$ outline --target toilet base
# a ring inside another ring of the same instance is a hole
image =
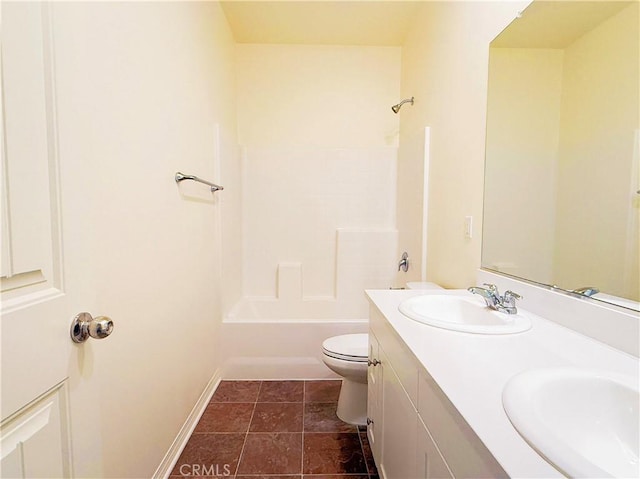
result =
[[[344,422],[355,425],[367,425],[367,384],[343,378],[336,412],[338,417]]]

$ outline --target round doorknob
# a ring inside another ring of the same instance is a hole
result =
[[[72,340],[77,343],[85,342],[90,337],[97,339],[102,339],[108,336],[113,332],[114,324],[112,320],[105,316],[100,316],[93,318],[88,312],[82,312],[75,316],[71,324],[70,333]]]

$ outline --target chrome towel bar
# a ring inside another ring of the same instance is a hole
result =
[[[219,190],[223,190],[223,187],[202,179],[194,175],[190,175],[184,174],[180,172],[176,172],[175,179],[176,183],[180,183],[182,181],[186,180],[190,180],[204,184],[210,186],[211,192],[215,192]]]

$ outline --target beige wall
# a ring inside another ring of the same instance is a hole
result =
[[[558,181],[559,185],[557,210],[556,248],[554,260],[556,267],[556,282],[570,289],[588,285],[582,284],[586,278],[602,291],[638,300],[637,221],[632,232],[628,231],[630,214],[637,216],[637,202],[633,212],[633,196],[631,175],[633,158],[637,151],[638,108],[640,101],[638,89],[638,4],[634,3],[582,37],[565,50],[562,111]],[[585,256],[602,261],[600,265],[582,260]],[[632,241],[635,235],[635,245],[628,249],[627,238]]]
[[[492,48],[490,54],[490,68],[488,102],[486,153],[482,264],[494,270],[552,284],[555,223],[556,172],[558,151],[563,51],[554,49]]]
[[[448,287],[466,287],[475,283],[477,269],[480,265],[485,128],[489,42],[503,29],[528,2],[428,2],[415,20],[402,48],[402,98],[415,96],[415,107],[401,109],[397,212],[399,233],[399,252],[406,248],[416,264],[422,262],[415,238],[415,225],[422,223],[421,191],[424,187],[421,177],[423,156],[411,154],[416,148],[404,146],[418,144],[425,127],[431,127],[431,137],[427,250],[427,279]],[[473,239],[464,238],[464,216],[473,216]],[[412,275],[419,271],[414,266]]]
[[[213,2],[121,3],[78,2],[53,4],[60,155],[65,228],[83,223],[84,227],[64,232],[65,242],[83,265],[70,265],[70,271],[91,270],[90,277],[66,277],[68,289],[85,300],[74,307],[114,318],[116,331],[103,342],[92,341],[78,348],[69,363],[76,477],[150,477],[166,453],[198,398],[221,364],[216,355],[221,314],[221,291],[232,297],[240,282],[225,265],[225,287],[221,286],[221,240],[233,255],[239,239],[239,173],[234,149],[236,144],[233,40],[219,5]],[[172,176],[179,170],[223,183],[226,189],[213,197],[204,185],[176,185]],[[92,435],[101,424],[103,429],[97,445]]]
[[[150,477],[209,380],[221,365],[216,353],[221,316],[239,299],[243,269],[245,294],[275,296],[277,264],[297,262],[310,272],[301,290],[311,296],[332,295],[337,230],[342,228],[357,237],[361,231],[386,232],[395,229],[394,215],[401,232],[399,251],[408,250],[413,261],[421,261],[414,225],[422,223],[422,144],[425,126],[431,127],[427,279],[449,287],[465,287],[475,282],[480,255],[488,43],[527,2],[427,2],[401,48],[244,45],[236,47],[217,2],[175,3],[55,3],[54,14],[57,95],[63,191],[75,214],[101,218],[83,233],[92,239],[68,238],[71,247],[94,243],[100,249],[78,253],[97,273],[95,278],[68,277],[69,286],[91,297],[97,313],[114,317],[117,330],[103,345],[93,345],[71,360],[72,405],[79,411],[74,418],[76,457],[90,457],[83,440],[94,418],[89,404],[99,404],[105,420],[102,441],[104,462],[78,459],[77,477]],[[178,169],[220,182],[226,189],[213,197],[192,184],[177,188],[172,177]],[[245,147],[244,170],[239,167],[236,133],[236,87],[240,144]],[[415,95],[416,106],[405,105],[398,116],[390,112],[391,104]],[[75,181],[92,181],[92,198],[82,197]],[[463,219],[474,216],[473,239],[463,238]],[[399,121],[401,125],[397,197],[395,183]]]
[[[385,250],[395,251],[395,180],[398,120],[389,107],[397,102],[400,86],[400,49],[393,47],[371,47],[239,44],[236,48],[238,67],[238,118],[240,142],[243,148],[244,295],[251,298],[292,299],[277,312],[267,314],[269,318],[316,317],[319,310],[315,307],[305,314],[292,304],[299,300],[332,300],[340,295],[340,251],[354,251],[345,258],[352,271],[357,266],[359,279],[348,283],[359,287],[357,292],[348,292],[343,299],[357,302],[358,308],[342,308],[325,317],[367,317],[367,305],[361,290],[365,287],[389,287],[394,270],[394,260]]]
[[[398,119],[389,108],[396,102],[399,91],[400,48],[390,47],[330,46],[258,44],[238,44],[236,48],[238,67],[238,101],[239,143],[245,147],[302,147],[363,148],[397,146]]]

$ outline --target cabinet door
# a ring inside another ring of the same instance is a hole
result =
[[[416,476],[420,479],[453,479],[453,476],[444,459],[437,448],[435,443],[428,430],[420,418],[418,416],[417,421],[417,437]]]
[[[382,433],[382,458],[379,467],[383,479],[411,479],[416,477],[416,450],[417,428],[417,413],[398,377],[388,360],[382,347],[380,345],[379,352],[382,369],[382,422],[383,426]]]
[[[501,478],[509,477],[491,454],[430,375],[425,371],[421,371],[419,378],[419,394],[418,411],[421,418],[428,427],[429,432],[441,452],[454,476],[458,478],[468,478],[472,479],[480,477]]]
[[[379,439],[378,431],[382,431],[382,417],[381,413],[382,407],[382,392],[381,388],[382,364],[378,364],[379,359],[379,351],[378,340],[371,330],[369,333],[369,352],[368,357],[369,361],[368,372],[368,395],[367,414],[369,422],[367,429],[368,437],[374,458],[377,462],[381,461],[381,442]]]

